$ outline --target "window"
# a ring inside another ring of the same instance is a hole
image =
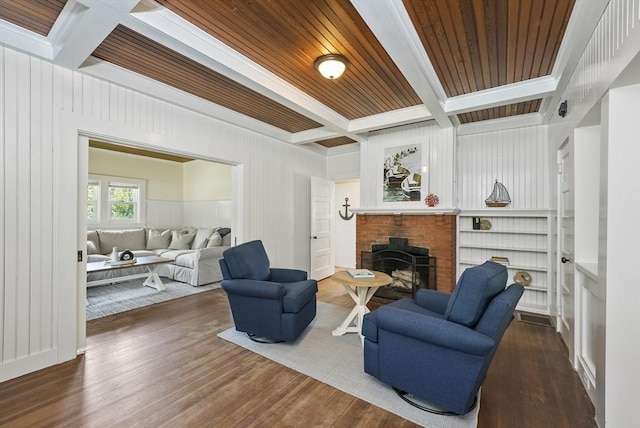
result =
[[[88,184],[87,195],[87,216],[88,222],[93,223],[98,222],[99,197],[100,182],[96,180],[89,180]]]
[[[119,177],[95,176],[89,176],[87,195],[87,221],[93,226],[103,226],[127,224],[131,226],[142,225],[144,221],[145,181]]]

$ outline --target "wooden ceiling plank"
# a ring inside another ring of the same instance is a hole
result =
[[[490,61],[490,57],[487,38],[488,28],[487,20],[482,2],[473,2],[467,10],[466,15],[470,17],[465,20],[465,25],[469,34],[468,46],[473,46],[474,58],[473,67],[475,71],[477,84],[476,83],[477,90],[482,90],[491,87],[491,74],[489,66]]]
[[[450,73],[455,78],[453,83],[456,88],[456,95],[467,93],[464,70],[461,66],[462,60],[460,53],[460,49],[466,49],[457,40],[455,36],[456,32],[455,29],[456,25],[450,12],[450,5],[448,0],[436,0],[437,8],[440,13],[437,17],[441,28],[436,28],[437,33],[440,44],[443,51],[448,53],[448,58],[447,63],[450,69]]]
[[[464,93],[476,92],[475,78],[473,69],[474,65],[471,60],[471,52],[472,46],[477,46],[477,40],[473,36],[470,41],[469,35],[475,34],[473,19],[473,14],[470,8],[464,9],[460,7],[460,2],[447,2],[449,15],[451,19],[451,26],[452,30],[449,34],[453,44],[457,46],[458,57],[456,61],[458,72],[461,77],[462,86]],[[472,19],[467,22],[467,16]]]
[[[531,0],[519,0],[520,5],[519,14],[517,20],[517,29],[516,54],[514,59],[515,65],[514,76],[515,82],[522,81],[523,79],[523,69],[524,59],[527,53],[528,48],[527,44],[528,42],[527,38],[528,34],[528,21],[527,17],[529,16],[531,7]]]
[[[259,101],[269,110],[261,109],[260,118],[268,111],[289,111],[289,122],[293,113],[301,118],[309,124],[302,130],[319,126],[319,124],[276,103],[268,98],[256,93],[232,80],[218,74],[198,63],[158,45],[154,42],[141,35],[123,27],[119,27],[112,35],[117,42],[113,42],[115,46],[112,51],[113,53],[124,52],[124,46],[131,46],[132,51],[129,60],[132,64],[138,64],[138,71],[145,75],[144,69],[149,66],[150,62],[154,62],[162,71],[159,76],[150,76],[171,85],[171,82],[167,76],[192,74],[192,87],[188,86],[189,79],[183,79],[180,84],[181,89],[198,93],[211,86],[212,82],[217,81],[220,87],[215,90],[211,90],[211,94],[216,94],[208,99],[220,103],[220,98],[228,94],[228,98],[234,105],[236,109],[240,108],[249,109]],[[145,47],[141,52],[136,45],[131,43],[132,38]],[[154,61],[148,56],[154,53],[156,55]],[[108,46],[110,41],[106,41],[103,47]],[[167,69],[169,62],[172,66]],[[99,58],[100,47],[97,53]],[[193,84],[199,81],[199,85]],[[170,61],[174,58],[178,60]],[[254,97],[258,98],[257,102]]]
[[[417,30],[427,54],[431,59],[433,66],[447,96],[450,97],[457,95],[457,89],[454,83],[455,80],[447,63],[447,55],[443,51],[440,42],[440,38],[442,38],[442,27],[440,22],[437,18],[437,9],[433,3],[428,2],[404,0],[405,6]]]
[[[549,34],[549,42],[545,50],[545,55],[541,63],[541,73],[548,74],[552,72],[553,66],[559,50],[562,40],[565,31],[572,11],[575,4],[575,0],[558,0],[555,4],[555,8],[553,20]]]
[[[556,7],[553,3],[548,0],[545,0],[542,10],[542,16],[539,23],[537,42],[532,55],[532,75],[539,76],[550,74],[546,72],[547,70],[542,71],[542,62],[550,40],[551,26]]]
[[[524,56],[523,71],[523,80],[535,78],[540,76],[534,74],[533,69],[533,61],[538,43],[539,38],[543,36],[540,35],[540,24],[542,21],[545,2],[543,1],[534,1],[528,17],[527,24],[528,33],[527,40],[527,45],[529,50],[528,54]]]

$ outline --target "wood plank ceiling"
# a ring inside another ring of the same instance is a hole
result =
[[[154,4],[182,18],[293,86],[349,121],[361,119],[423,105],[424,98],[414,90],[415,82],[405,76],[350,0],[157,0]],[[403,0],[402,4],[433,67],[446,98],[458,97],[551,75],[576,0]],[[117,65],[202,98],[292,134],[321,128],[323,124],[317,117],[295,109],[244,85],[173,49],[124,25],[118,25],[92,53],[94,57]],[[67,0],[0,0],[0,18],[44,37],[50,32]],[[453,124],[464,124],[538,112],[544,100],[540,98],[519,102],[506,102],[498,106],[450,114]],[[345,55],[350,63],[345,75],[335,80],[321,79],[314,67],[315,58],[331,52]],[[319,142],[327,148],[354,142],[353,135],[329,135]]]

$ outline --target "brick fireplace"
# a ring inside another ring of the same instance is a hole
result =
[[[412,246],[429,248],[429,255],[435,257],[437,261],[436,275],[437,281],[436,290],[451,293],[455,285],[456,277],[456,215],[445,215],[381,214],[356,214],[356,255],[357,267],[360,268],[360,254],[364,251],[371,251],[371,244],[383,244],[388,242],[390,237],[400,237],[407,238]]]

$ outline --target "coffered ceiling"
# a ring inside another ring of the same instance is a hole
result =
[[[457,126],[459,133],[547,123],[553,118],[561,101],[560,97],[607,0],[180,0],[0,0],[0,44],[137,89],[141,78],[157,82],[144,86],[149,94],[157,97],[167,85],[190,96],[179,98],[186,107],[198,109],[204,99],[214,107],[206,112],[220,119],[290,143],[326,151],[354,147],[368,132],[410,123],[433,120],[443,127]],[[350,65],[342,76],[334,80],[323,79],[314,67],[315,58],[329,53],[347,56]]]

